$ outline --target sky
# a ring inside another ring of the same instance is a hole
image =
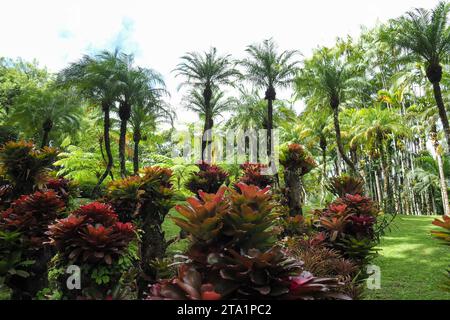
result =
[[[277,42],[280,49],[296,49],[307,58],[315,47],[333,45],[337,37],[358,36],[361,26],[373,27],[378,21],[382,22],[394,18],[415,7],[433,8],[439,0],[296,0],[170,0],[148,1],[84,0],[71,1],[61,0],[2,0],[0,12],[0,56],[30,60],[36,59],[40,64],[55,72],[86,54],[93,54],[100,50],[119,47],[127,53],[134,53],[136,62],[140,66],[154,69],[161,73],[171,94],[170,103],[177,111],[179,125],[197,120],[195,115],[185,110],[181,105],[182,91],[176,91],[180,81],[172,71],[180,61],[180,57],[186,52],[208,50],[213,45],[221,54],[231,54],[236,58],[244,58],[247,45],[271,38]],[[279,98],[289,99],[291,93],[287,91],[279,94]]]

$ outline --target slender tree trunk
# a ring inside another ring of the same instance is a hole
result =
[[[139,171],[139,144],[141,139],[141,135],[139,130],[136,130],[136,131],[133,136],[134,144],[133,163],[134,174],[137,175]]]
[[[214,122],[212,118],[209,114],[205,115],[205,119],[203,135],[202,142],[202,161],[209,162],[213,161],[212,160],[212,152],[211,148],[212,140],[212,133],[211,131],[213,127],[214,123]]]
[[[129,119],[131,115],[131,106],[127,103],[121,103],[119,110],[119,116],[121,121],[120,126],[119,150],[120,173],[122,178],[125,178],[127,174],[126,169],[126,142],[127,124]]]
[[[106,166],[107,162],[104,152],[103,147],[103,137],[100,136],[98,140],[99,144],[100,151],[103,161],[105,164]]]
[[[265,98],[268,103],[268,108],[267,139],[267,152],[269,164],[269,167],[274,170],[278,169],[275,167],[274,156],[272,151],[273,145],[273,140],[272,142],[273,132],[273,103],[276,99],[276,92],[274,87],[270,84],[265,93]],[[279,186],[279,180],[278,173],[276,170],[275,175],[275,184]]]
[[[203,97],[205,105],[205,119],[201,145],[202,145],[201,152],[201,160],[208,162],[212,159],[210,159],[209,149],[205,150],[210,147],[210,145],[212,138],[212,133],[211,131],[213,127],[213,121],[211,113],[211,109],[212,89],[208,84],[203,91]],[[204,154],[208,151],[208,155]]]
[[[447,152],[450,152],[450,127],[445,106],[443,101],[441,89],[440,84],[442,77],[442,67],[437,60],[429,65],[426,70],[427,76],[433,87],[433,91],[436,102],[439,112],[440,119],[442,123],[443,128],[447,143]]]
[[[436,126],[432,124],[430,135],[436,154],[437,161],[438,165],[439,177],[441,192],[442,196],[443,210],[445,215],[450,215],[449,199],[448,198],[447,185],[444,172],[444,167],[442,158],[441,153],[442,153],[439,141],[437,137]]]
[[[326,161],[327,151],[327,144],[326,140],[322,135],[320,138],[320,147],[322,151],[322,161],[323,165],[322,172],[322,178],[321,182],[322,182],[321,202],[322,203],[325,199],[326,191],[325,184],[326,186],[327,174],[327,165]]]
[[[383,141],[379,138],[378,137],[378,141],[381,159],[381,165],[383,177],[383,184],[384,204],[384,208],[386,212],[391,213],[392,207],[392,196],[390,193],[390,180],[389,169],[383,144]]]
[[[342,143],[340,127],[339,120],[339,112],[338,105],[337,107],[333,107],[334,125],[336,137],[336,142],[338,149],[339,154],[340,156],[348,166],[352,172],[353,173],[358,176],[360,176],[351,160],[349,159],[344,150]]]
[[[383,197],[380,184],[379,174],[375,173],[375,179],[376,189],[378,197],[378,202],[381,204],[383,201]]]
[[[325,182],[327,174],[327,165],[326,161],[327,151],[327,142],[325,138],[326,137],[321,136],[320,139],[320,147],[322,151],[323,172],[322,174],[323,176],[323,181]]]
[[[49,135],[50,132],[53,126],[53,122],[49,119],[46,119],[43,124],[42,127],[43,131],[43,135],[41,143],[41,148],[43,148],[48,145]]]
[[[110,107],[108,103],[102,104],[102,108],[104,115],[104,137],[105,149],[107,157],[107,163],[105,171],[102,175],[94,188],[92,192],[93,198],[97,193],[101,185],[105,179],[111,172],[113,164],[113,158],[111,150],[110,137]]]

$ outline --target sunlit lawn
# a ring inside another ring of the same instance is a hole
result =
[[[424,300],[441,299],[450,300],[450,294],[440,289],[445,276],[444,271],[450,263],[450,252],[449,248],[441,244],[429,234],[435,227],[431,223],[435,217],[427,216],[398,216],[391,231],[382,240],[380,254],[373,263],[381,268],[381,290],[367,290],[367,299],[405,299]]]

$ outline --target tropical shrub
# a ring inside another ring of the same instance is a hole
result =
[[[124,211],[119,216],[122,221],[129,221],[133,220],[143,230],[140,245],[140,264],[141,274],[138,281],[139,287],[139,295],[141,296],[147,287],[148,283],[156,281],[157,271],[152,265],[152,261],[163,258],[167,247],[167,244],[162,226],[165,218],[172,205],[172,199],[174,192],[171,181],[172,173],[170,169],[155,166],[143,168],[141,172],[141,176],[135,176],[113,182],[108,186],[104,200],[112,205],[117,212]]]
[[[248,185],[254,185],[260,188],[264,188],[271,185],[274,182],[273,177],[274,176],[262,174],[262,170],[267,167],[267,165],[255,163],[245,163],[241,165],[241,169],[243,170],[243,174],[238,181]]]
[[[16,141],[18,138],[17,129],[13,127],[10,126],[0,125],[0,146],[1,146],[7,142],[10,141]]]
[[[189,179],[186,183],[186,187],[193,193],[198,194],[198,191],[201,190],[207,193],[216,193],[219,189],[226,181],[228,177],[228,173],[216,165],[212,165],[205,162],[197,164],[199,171],[191,174]]]
[[[141,186],[142,180],[140,176],[133,176],[120,180],[116,180],[109,183],[105,193],[104,200],[112,205],[114,209],[119,215],[119,219],[123,222],[128,222],[132,221],[134,215],[139,201],[139,190]]]
[[[168,280],[164,280],[150,287],[150,292],[147,298],[149,300],[219,300],[222,296],[214,291],[214,286],[209,283],[203,283],[202,275],[194,268],[188,265],[182,265],[178,270],[178,277]]]
[[[308,154],[302,145],[293,143],[284,147],[281,151],[279,160],[281,165],[287,169],[294,170],[298,170],[301,176],[306,174],[310,172],[314,168],[318,165],[313,158]]]
[[[287,242],[288,249],[291,254],[303,262],[303,267],[318,277],[332,278],[336,278],[344,284],[339,287],[338,291],[354,299],[360,298],[362,291],[362,284],[356,280],[359,272],[359,268],[352,260],[344,258],[339,252],[333,249],[326,247],[320,234],[305,238],[291,237]]]
[[[364,194],[364,182],[363,178],[351,176],[347,174],[342,174],[341,176],[335,177],[330,178],[329,182],[326,187],[330,192],[339,197],[343,197],[347,194],[354,195],[358,194],[360,195]]]
[[[54,190],[62,201],[64,202],[66,206],[68,205],[71,191],[72,191],[71,184],[70,180],[63,178],[50,178],[45,182],[45,186],[44,189],[50,190]]]
[[[261,189],[256,186],[249,186],[243,183],[237,183],[239,191],[222,186],[216,194],[199,193],[199,199],[194,197],[187,200],[188,204],[174,207],[184,218],[172,218],[178,226],[190,234],[192,242],[186,253],[188,259],[179,268],[179,277],[161,281],[149,287],[148,299],[288,299],[345,298],[337,294],[336,287],[341,285],[338,280],[331,278],[316,278],[302,268],[302,262],[291,257],[280,246],[273,246],[275,238],[276,214],[269,187]]]
[[[53,190],[43,192],[39,192],[29,195],[23,195],[12,203],[10,208],[0,213],[0,229],[3,234],[3,239],[14,240],[18,240],[10,244],[12,249],[17,253],[6,251],[6,256],[1,257],[2,261],[7,261],[8,269],[15,265],[21,266],[25,265],[30,266],[22,270],[26,272],[27,277],[23,277],[25,273],[10,272],[6,275],[5,282],[12,290],[14,299],[30,299],[34,297],[38,291],[46,286],[47,272],[47,264],[50,260],[53,254],[51,248],[47,245],[48,239],[46,233],[48,229],[48,225],[54,222],[62,213],[65,207],[64,203]]]
[[[324,210],[317,212],[319,229],[325,232],[328,245],[342,253],[345,257],[353,259],[359,264],[364,265],[373,258],[376,253],[375,247],[378,243],[382,230],[377,227],[377,218],[380,212],[377,204],[367,197],[356,194],[347,193],[342,197],[337,199],[333,202]]]
[[[21,233],[17,231],[0,230],[0,287],[6,284],[13,286],[10,278],[15,277],[17,283],[17,279],[21,278],[22,282],[25,282],[28,277],[30,277],[30,267],[34,264],[35,260],[27,260],[24,256],[24,249],[21,240]],[[22,296],[16,293],[15,297],[19,298]]]
[[[30,142],[20,141],[17,142],[11,141],[4,144],[0,149],[0,164],[2,165],[5,176],[12,186],[16,197],[23,194],[30,194],[43,183],[45,176],[45,172],[48,168],[55,160],[58,153],[56,149],[49,147],[45,147],[41,149],[36,148],[34,144]]]
[[[137,239],[135,226],[131,223],[123,223],[119,221],[118,216],[111,206],[98,202],[94,202],[83,206],[73,212],[66,218],[57,220],[53,225],[49,226],[48,236],[50,237],[50,244],[54,246],[58,252],[58,263],[64,267],[74,264],[81,267],[83,287],[82,291],[66,292],[69,297],[106,297],[109,292],[110,285],[116,283],[121,277],[122,273],[132,266],[130,261],[123,261],[127,256],[131,243]],[[65,289],[65,280],[60,278],[62,282],[61,289]]]

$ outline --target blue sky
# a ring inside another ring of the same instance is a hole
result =
[[[215,45],[221,53],[229,53],[238,58],[243,57],[246,45],[272,37],[277,41],[281,49],[296,49],[308,57],[312,49],[320,45],[332,45],[337,36],[358,35],[361,25],[374,26],[378,20],[383,21],[398,16],[414,7],[434,7],[439,0],[308,0],[279,0],[275,1],[261,0],[178,0],[142,1],[90,0],[69,1],[63,0],[2,0],[0,15],[0,56],[21,57],[28,60],[37,59],[41,66],[46,66],[53,71],[58,71],[69,62],[77,60],[82,54],[120,47],[126,52],[135,54],[137,63],[145,67],[153,68],[162,74],[172,95],[170,102],[178,111],[178,123],[195,120],[196,116],[180,108],[181,92],[177,92],[178,81],[171,72],[179,61],[179,57],[187,51],[201,51]],[[280,98],[289,98],[290,91],[280,93]]]

